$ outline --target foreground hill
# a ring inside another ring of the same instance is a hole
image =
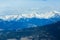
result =
[[[1,33],[0,38],[2,40],[15,38],[19,40],[21,39],[22,40],[21,38],[26,38],[27,37],[28,38],[32,38],[32,40],[60,40],[60,21],[57,22],[52,24],[46,25],[42,27],[42,26],[33,27],[27,28],[21,29],[23,30],[19,29],[13,30],[8,30],[0,31],[0,35]],[[27,39],[27,40],[28,40],[29,39]]]

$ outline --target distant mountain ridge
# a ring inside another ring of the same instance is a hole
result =
[[[32,27],[43,26],[45,25],[54,23],[60,20],[60,13],[55,11],[53,12],[51,12],[46,14],[42,14],[36,13],[26,14],[14,15],[8,15],[0,16],[0,29],[19,29]]]
[[[48,19],[58,17],[56,18],[60,17],[60,12],[54,11],[52,12],[46,13],[42,14],[44,13],[41,14],[37,12],[28,13],[22,14],[12,15],[8,15],[0,16],[0,19],[4,20],[8,20],[6,21],[11,20],[15,20],[13,19],[19,20],[21,18],[35,18],[44,19]]]

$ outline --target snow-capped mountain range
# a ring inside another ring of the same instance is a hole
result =
[[[15,19],[18,20],[21,18],[25,18],[23,19],[28,18],[33,18],[46,19],[54,18],[58,17],[56,18],[60,17],[60,12],[54,11],[53,12],[49,12],[48,14],[48,12],[43,14],[42,12],[42,14],[35,12],[22,14],[12,15],[8,15],[0,16],[0,20],[1,19],[5,21],[9,21],[10,19],[10,21]]]
[[[32,27],[42,26],[53,23],[59,21],[60,21],[60,12],[54,11],[52,12],[50,12],[42,14],[35,12],[33,12],[29,14],[30,13],[26,14],[27,13],[23,14],[12,15],[8,15],[0,16],[0,29],[19,29],[23,28]]]

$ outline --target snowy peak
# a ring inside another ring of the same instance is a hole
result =
[[[15,20],[13,19],[19,20],[21,18],[36,18],[43,19],[47,19],[54,18],[56,16],[60,16],[60,12],[55,11],[51,12],[48,12],[43,14],[42,12],[41,14],[37,12],[28,13],[22,14],[12,15],[8,15],[0,16],[0,19],[7,20]]]

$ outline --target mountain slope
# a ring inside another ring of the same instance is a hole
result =
[[[54,11],[52,12],[43,14],[35,13],[34,12],[30,14],[26,14],[14,15],[8,15],[0,16],[0,29],[19,29],[32,27],[35,26],[33,27],[39,26],[43,26],[49,24],[54,23],[60,20],[60,13],[58,12]]]
[[[32,39],[38,39],[38,40],[43,40],[44,39],[44,40],[60,40],[60,21],[58,21],[59,22],[53,23],[53,24],[45,25],[45,26],[30,27],[30,28],[25,28],[21,30],[21,29],[15,31],[15,30],[13,30],[11,31],[11,30],[8,30],[8,32],[5,31],[6,34],[5,34],[6,36],[5,37],[7,37],[7,38],[17,38],[18,39],[26,37],[29,38],[29,37],[32,37]],[[3,38],[3,36],[2,37]],[[8,32],[9,32],[9,33]],[[3,34],[2,35],[3,35]]]

